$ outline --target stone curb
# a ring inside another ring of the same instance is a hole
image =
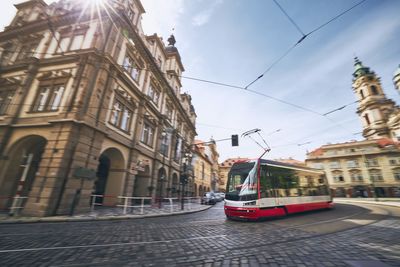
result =
[[[118,220],[139,219],[171,216],[178,215],[189,214],[203,211],[211,208],[213,206],[204,206],[199,209],[195,210],[185,211],[181,211],[170,213],[151,214],[143,215],[135,215],[107,216],[75,217],[45,217],[41,218],[37,217],[31,218],[9,219],[3,220],[0,219],[0,224],[12,224],[35,223],[40,223],[44,222],[48,223],[48,222],[52,223],[63,222],[76,222],[97,221]]]

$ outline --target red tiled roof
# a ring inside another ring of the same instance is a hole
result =
[[[398,142],[393,141],[392,139],[386,138],[382,138],[377,140],[376,139],[376,143],[382,148],[386,146],[394,145],[395,146],[400,146],[400,143]]]

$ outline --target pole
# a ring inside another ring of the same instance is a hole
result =
[[[160,187],[159,202],[159,208],[160,210],[162,206],[162,202],[163,184],[165,176],[165,170],[164,168],[165,164],[165,160],[166,148],[165,144],[162,144],[163,146],[162,152],[163,154],[162,168],[163,172],[160,178],[160,183],[161,183]],[[163,139],[165,139],[165,135],[163,135]],[[165,143],[165,140],[164,141]]]
[[[185,185],[184,187],[184,182],[182,182],[182,186],[181,197],[181,210],[184,210],[184,189]]]

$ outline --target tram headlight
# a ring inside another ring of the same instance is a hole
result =
[[[253,201],[245,203],[242,205],[247,206],[256,205],[256,201]]]

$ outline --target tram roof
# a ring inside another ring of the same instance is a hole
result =
[[[285,163],[277,161],[262,159],[260,159],[260,163],[264,165],[271,165],[275,166],[288,168],[293,169],[310,171],[314,172],[323,173],[324,171],[319,169],[311,168],[309,167],[296,165],[288,163]],[[237,163],[255,161],[253,160],[248,160],[244,161],[236,162]]]

